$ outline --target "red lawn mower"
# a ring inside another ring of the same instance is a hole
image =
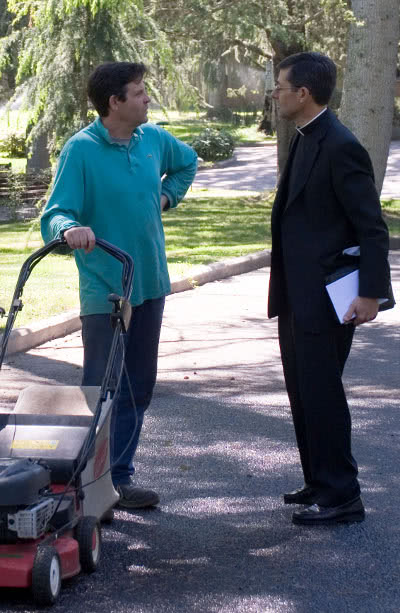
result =
[[[60,593],[62,580],[76,575],[82,571],[90,573],[97,569],[101,552],[101,521],[111,521],[114,507],[119,497],[112,484],[110,468],[110,426],[113,400],[116,396],[124,367],[124,339],[131,317],[130,297],[133,283],[133,260],[127,253],[98,238],[95,244],[122,263],[122,296],[111,294],[108,299],[114,304],[111,317],[114,333],[107,366],[101,387],[31,385],[22,390],[13,411],[0,414],[0,587],[30,588],[35,602],[40,605],[52,605]],[[64,239],[56,239],[30,256],[22,267],[12,301],[0,350],[0,370],[16,316],[23,306],[21,298],[24,286],[33,268],[48,254],[66,244]]]

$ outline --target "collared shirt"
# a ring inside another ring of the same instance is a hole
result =
[[[303,136],[305,135],[304,128],[305,128],[311,124],[327,110],[327,107],[326,107],[320,111],[317,115],[308,122],[305,124],[301,126],[296,126],[296,129],[299,134]]]
[[[170,207],[176,207],[192,183],[197,167],[197,156],[193,149],[180,141],[158,126],[151,124],[144,124],[133,131],[128,148],[115,143],[99,118],[68,140],[61,153],[52,191],[41,220],[42,235],[46,242],[58,237],[60,233],[74,226],[90,226],[96,237],[104,239],[126,251],[133,257],[135,267],[132,305],[138,305],[149,299],[159,298],[169,293],[170,287],[165,250],[165,242],[160,207],[161,194],[168,196]],[[121,293],[121,264],[97,247],[93,252],[86,255],[82,249],[74,251],[80,279],[81,315],[111,312],[112,305],[107,301],[110,293]]]
[[[289,176],[289,181],[288,200],[292,196],[295,191],[297,186],[301,180],[301,177],[303,173],[304,162],[308,154],[308,145],[307,138],[320,123],[320,119],[327,109],[326,106],[322,111],[304,125],[296,127],[295,139],[292,146],[291,164]]]

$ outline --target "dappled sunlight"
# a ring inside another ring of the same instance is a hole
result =
[[[242,609],[252,613],[275,613],[276,609],[291,613],[309,613],[309,602],[320,602],[321,582],[312,579],[323,575],[323,588],[333,599],[348,603],[350,611],[357,598],[370,603],[371,589],[377,600],[393,587],[393,579],[387,571],[398,557],[400,513],[396,495],[400,485],[397,467],[400,449],[398,379],[393,357],[398,347],[398,317],[358,329],[354,348],[346,368],[345,381],[353,418],[353,447],[359,470],[367,516],[366,523],[305,530],[291,523],[292,508],[282,503],[282,493],[300,486],[302,479],[293,427],[280,364],[276,320],[266,320],[268,269],[263,269],[168,297],[160,349],[159,376],[151,407],[147,415],[135,464],[139,484],[159,491],[162,505],[150,511],[116,510],[113,525],[103,527],[103,567],[90,580],[104,609],[123,610],[127,595],[133,599],[137,610],[150,610],[165,592],[176,594],[182,610],[217,613]],[[78,333],[23,354],[8,357],[4,373],[7,401],[29,382],[45,381],[52,384],[80,384],[82,346]],[[110,595],[109,584],[116,577],[119,588]],[[344,569],[349,580],[343,583]],[[272,608],[265,609],[266,598]]]

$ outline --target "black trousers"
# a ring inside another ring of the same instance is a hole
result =
[[[305,482],[316,489],[318,493],[318,503],[325,506],[335,506],[343,503],[358,495],[360,490],[357,478],[358,471],[356,462],[351,453],[351,418],[342,382],[343,369],[351,348],[354,331],[353,325],[338,325],[326,331],[315,333],[306,332],[296,324],[292,313],[288,312],[279,316],[278,325],[281,354],[286,386],[290,402],[296,436]]]

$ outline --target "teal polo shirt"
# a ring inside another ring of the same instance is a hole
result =
[[[61,152],[51,194],[41,218],[41,230],[45,243],[59,237],[62,232],[73,226],[89,226],[97,237],[105,240],[128,252],[133,258],[135,267],[133,291],[131,301],[134,306],[142,304],[145,300],[159,298],[171,292],[165,250],[165,240],[160,207],[161,194],[167,195],[171,209],[182,200],[193,180],[197,169],[197,156],[193,149],[154,124],[143,124],[134,131],[127,147],[113,141],[99,117],[94,122],[73,136],[66,144]],[[86,315],[110,312],[112,307],[107,298],[110,293],[121,293],[121,263],[97,247],[88,255],[81,249],[74,251],[79,274],[81,314]]]

